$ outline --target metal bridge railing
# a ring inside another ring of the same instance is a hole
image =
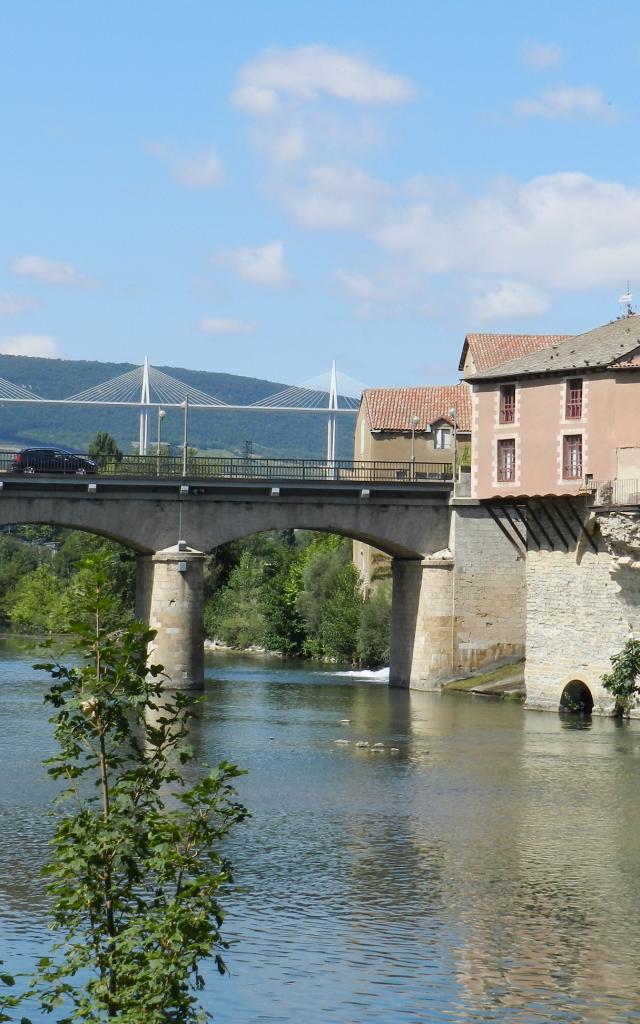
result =
[[[341,481],[362,484],[381,482],[402,484],[429,481],[453,482],[453,468],[451,463],[387,461],[257,458],[237,458],[189,456],[186,463],[186,474],[182,456],[124,455],[118,460],[99,456],[95,460],[97,477],[132,478],[193,479],[219,481],[251,480],[304,482],[315,481]],[[32,459],[27,472],[40,476],[71,476],[84,475],[87,469],[77,462],[90,456],[78,454],[74,458],[58,459],[54,457]],[[15,472],[13,453],[0,453],[0,472],[16,477],[24,475],[22,471]]]

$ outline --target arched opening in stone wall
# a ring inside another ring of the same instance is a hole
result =
[[[583,714],[591,714],[594,705],[593,697],[589,688],[583,681],[575,679],[569,682],[563,689],[560,701],[560,711],[565,712]]]

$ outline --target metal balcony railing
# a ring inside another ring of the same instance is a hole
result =
[[[593,494],[593,505],[598,506],[610,507],[619,506],[640,506],[640,480],[634,479],[615,479],[602,482],[588,482],[588,488]]]
[[[87,475],[112,478],[195,479],[205,481],[244,481],[331,482],[338,481],[365,484],[381,482],[403,484],[431,481],[453,482],[453,468],[451,463],[413,461],[384,461],[260,458],[237,458],[188,456],[185,467],[182,456],[154,455],[123,455],[121,459],[96,457],[96,473],[77,462],[91,457],[78,453],[75,459],[33,458],[26,473],[14,469],[13,453],[0,453],[0,473],[17,478],[30,476],[47,477]]]

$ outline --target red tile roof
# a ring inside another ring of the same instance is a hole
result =
[[[522,357],[569,339],[572,335],[524,335],[480,333],[471,333],[466,336],[458,369],[462,371],[467,352],[469,349],[475,368],[478,373],[488,370],[513,359]]]
[[[370,388],[363,391],[362,402],[371,430],[411,431],[413,417],[417,416],[416,430],[423,430],[428,426],[441,419],[452,421],[449,411],[455,407],[457,428],[464,432],[471,432],[471,410],[470,387],[463,383],[456,385],[392,388]]]

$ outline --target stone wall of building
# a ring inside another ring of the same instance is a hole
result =
[[[390,669],[390,684],[422,689],[438,689],[443,681],[523,658],[525,639],[525,564],[486,510],[474,502],[456,504],[451,511],[450,547],[434,553],[422,561],[393,559],[392,657]]]
[[[544,549],[529,552],[527,562],[527,650],[525,674],[528,707],[557,711],[566,685],[575,680],[582,682],[590,689],[596,713],[611,714],[614,702],[601,685],[601,676],[611,668],[610,656],[620,651],[627,639],[640,634],[640,516],[636,513],[608,512],[592,516],[588,527],[599,550],[594,551],[584,536],[567,552]]]
[[[519,660],[524,657],[525,645],[526,584],[525,563],[484,507],[470,503],[455,505],[452,510],[450,549],[454,557],[453,596],[455,623],[453,674],[461,675],[496,664]]]

